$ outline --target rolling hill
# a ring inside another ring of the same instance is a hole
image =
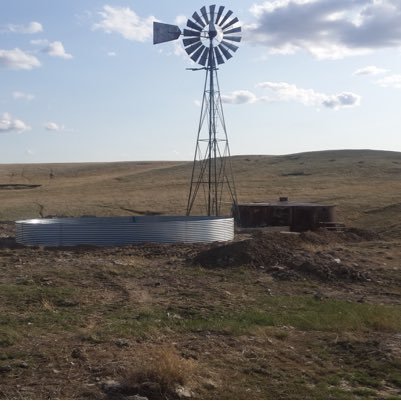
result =
[[[101,216],[154,213],[167,214],[184,214],[185,210],[192,162],[117,162],[113,163],[101,163],[0,165],[0,220],[11,220],[53,215],[64,216],[95,215]],[[339,150],[302,153],[282,156],[255,155],[249,156],[234,156],[232,160],[239,202],[276,200],[280,196],[287,196],[292,200],[312,201],[337,205],[338,220],[350,225],[392,233],[401,233],[399,217],[401,210],[401,153],[397,152],[365,150]],[[194,210],[202,215],[202,209]]]

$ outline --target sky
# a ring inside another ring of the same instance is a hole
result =
[[[164,160],[193,160],[204,81],[204,71],[189,71],[185,69],[196,67],[185,52],[181,40],[155,45],[152,41],[152,25],[155,20],[185,28],[186,20],[203,6],[213,4],[195,1],[161,0],[0,0],[0,163],[94,162]],[[232,154],[288,154],[309,151],[336,149],[369,149],[401,151],[401,0],[228,0],[217,4],[230,8],[240,20],[244,37],[235,56],[219,69],[219,79],[230,146]]]

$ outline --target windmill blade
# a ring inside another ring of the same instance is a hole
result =
[[[183,33],[185,37],[200,37],[201,32],[197,31],[190,30],[186,29],[184,29]]]
[[[204,66],[207,64],[209,52],[209,48],[205,47],[204,51],[201,57],[198,62],[200,64]]]
[[[197,62],[202,53],[206,47],[203,45],[191,56],[189,57],[195,62]]]
[[[210,21],[208,16],[207,13],[205,5],[204,7],[202,7],[200,11],[201,11],[203,17],[206,22],[206,24],[209,24]]]
[[[183,42],[184,46],[188,46],[198,42],[200,42],[200,38],[196,37],[192,38],[187,38],[183,40]]]
[[[192,17],[198,24],[202,26],[203,29],[206,25],[204,21],[202,19],[196,11],[192,16]]]
[[[233,19],[228,23],[222,27],[222,29],[223,31],[227,29],[229,27],[233,25],[238,22],[239,22],[239,19],[236,17]]]
[[[225,36],[224,39],[227,40],[233,41],[235,42],[239,42],[243,39],[241,37],[237,36]]]
[[[223,45],[232,51],[235,52],[240,48],[230,43],[225,41],[224,39],[221,43]]]
[[[224,32],[224,35],[227,35],[235,33],[240,33],[242,31],[241,28],[242,27],[238,27],[234,28]]]
[[[200,26],[195,23],[191,20],[189,19],[187,22],[187,26],[190,28],[194,29],[198,31],[202,31],[203,27]]]
[[[198,42],[186,48],[185,47],[185,52],[186,51],[188,55],[190,55],[194,52],[201,46],[202,46],[202,42],[199,40]]]
[[[209,9],[210,11],[210,19],[214,24],[215,17],[215,13],[216,5],[211,5]]]
[[[228,60],[233,57],[232,56],[231,54],[221,43],[218,47],[223,54],[226,58]]]
[[[175,25],[166,24],[154,21],[153,26],[153,44],[158,44],[171,41],[178,39],[181,34],[181,31],[179,27]]]
[[[220,51],[218,47],[215,47],[214,50],[218,65],[219,64],[220,66],[220,64],[224,64],[225,62]]]
[[[220,6],[217,14],[216,21],[216,22],[214,23],[219,24],[219,21],[222,15],[225,8],[224,6]]]
[[[229,10],[223,19],[219,24],[221,27],[233,13],[233,11]]]

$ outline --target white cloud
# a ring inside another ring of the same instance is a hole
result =
[[[107,33],[117,33],[121,35],[126,39],[134,41],[144,42],[151,39],[153,30],[152,25],[155,20],[155,17],[151,16],[144,18],[139,17],[134,11],[127,7],[113,7],[106,4],[98,14],[102,17],[101,21],[93,25],[93,29],[99,29]]]
[[[186,61],[188,59],[188,55],[185,50],[180,41],[175,41],[171,43],[171,44],[173,48],[173,54],[176,56],[180,57],[184,57]]]
[[[299,88],[295,85],[284,82],[261,82],[256,87],[270,90],[275,96],[274,100],[287,101],[295,101],[303,104],[308,106],[315,105],[322,102],[322,98],[320,94],[311,89],[303,89]]]
[[[353,75],[358,76],[367,76],[378,75],[386,73],[388,70],[374,66],[368,66],[359,69],[355,71]]]
[[[362,68],[355,71],[353,75],[362,76],[373,76],[382,75],[383,77],[374,81],[374,83],[384,88],[388,88],[401,89],[401,74],[388,74],[389,70],[388,70],[374,66],[369,66]]]
[[[74,129],[72,129],[60,124],[53,121],[49,121],[45,123],[44,122],[43,126],[46,130],[52,132],[75,133],[78,132]]]
[[[245,104],[254,103],[262,99],[260,98],[259,98],[253,93],[247,90],[237,90],[239,91],[234,91],[228,94],[222,95],[221,98],[223,103],[232,104]]]
[[[34,39],[29,42],[33,45],[41,46],[45,46],[49,44],[49,41],[46,39]]]
[[[245,36],[249,42],[267,46],[270,52],[289,54],[302,50],[306,51],[320,59],[336,59],[348,56],[368,53],[376,49],[401,47],[401,2],[396,0],[269,0],[254,5],[250,10],[257,21],[245,27]]]
[[[34,99],[36,97],[32,94],[26,93],[18,91],[14,91],[12,94],[13,98],[16,100],[23,100],[30,101]]]
[[[270,13],[274,12],[279,9],[282,8],[288,7],[291,3],[300,4],[306,4],[311,2],[311,0],[272,0],[270,1],[266,1],[261,4],[254,4],[251,8],[250,10],[252,14],[259,18],[263,16],[263,14],[267,12]]]
[[[0,50],[0,65],[10,69],[19,70],[30,70],[34,68],[40,67],[41,65],[40,61],[34,56],[27,53],[23,51],[18,48],[11,50]]]
[[[41,51],[53,57],[57,57],[65,59],[71,59],[74,57],[70,54],[66,52],[62,43],[62,42],[59,41],[55,41],[50,43]]]
[[[312,89],[307,89],[299,88],[295,85],[284,82],[262,82],[257,85],[258,88],[268,89],[275,96],[269,99],[272,101],[292,101],[300,103],[306,106],[323,107],[333,109],[338,109],[348,107],[360,106],[361,97],[360,96],[350,92],[344,92],[334,95],[330,95],[318,92]]]
[[[257,89],[267,89],[269,92],[269,96],[260,96],[248,90],[238,90],[221,96],[223,103],[232,104],[253,104],[259,102],[287,102],[291,101],[300,103],[306,106],[310,106],[319,108],[322,107],[330,109],[336,109],[359,106],[361,100],[360,96],[350,92],[343,92],[338,94],[330,95],[318,92],[312,89],[307,89],[299,88],[295,85],[284,82],[263,82],[256,85]]]
[[[38,33],[43,31],[43,27],[41,23],[34,21],[33,21],[26,25],[21,25],[9,24],[4,27],[5,28],[0,28],[0,32],[20,33],[21,34],[33,34]]]
[[[44,125],[45,129],[49,131],[53,131],[58,132],[62,131],[66,128],[64,126],[60,126],[60,125],[54,122],[46,122]]]
[[[116,52],[113,52],[111,51],[107,53],[107,56],[111,57],[115,57],[117,55]]]
[[[322,105],[327,108],[334,109],[347,108],[359,106],[361,101],[361,96],[355,94],[350,92],[344,92],[334,95],[324,95],[326,98],[322,101]]]
[[[183,26],[187,24],[188,18],[184,15],[178,15],[175,19],[175,24],[179,26]]]
[[[59,41],[50,42],[49,40],[45,39],[39,39],[35,40],[32,40],[29,42],[33,45],[42,47],[41,52],[53,57],[57,57],[67,59],[72,59],[73,57],[72,55],[66,52],[63,44]]]
[[[392,88],[401,89],[401,75],[399,74],[395,74],[393,75],[389,75],[381,79],[376,82],[377,84],[383,87],[388,87]]]
[[[7,133],[14,132],[21,133],[25,131],[27,131],[31,129],[27,124],[22,121],[18,119],[14,119],[9,113],[3,113],[3,114],[0,118],[0,133]]]
[[[196,65],[193,61],[188,58],[188,55],[182,45],[182,42],[178,41],[172,41],[165,46],[163,47],[158,47],[156,51],[160,54],[164,54],[169,57],[172,56],[176,56],[181,58],[192,65]]]

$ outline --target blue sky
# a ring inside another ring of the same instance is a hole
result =
[[[205,73],[185,70],[193,65],[183,49],[181,40],[154,46],[152,42],[152,21],[157,20],[185,27],[185,20],[207,3],[193,1],[57,0],[0,0],[0,163],[61,162],[139,160],[191,160],[193,156]],[[283,154],[326,149],[366,148],[401,151],[400,119],[401,89],[401,2],[397,0],[234,0],[221,3],[239,16],[243,30],[243,42],[235,57],[220,68],[219,77],[232,154]]]

